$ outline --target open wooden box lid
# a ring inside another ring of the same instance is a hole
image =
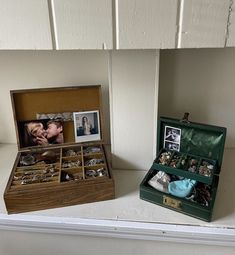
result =
[[[50,119],[63,119],[63,141],[62,145],[84,142],[102,142],[102,129],[103,123],[102,108],[101,85],[93,85],[91,86],[86,86],[66,87],[39,89],[15,90],[11,91],[11,96],[14,118],[16,130],[17,142],[19,150],[38,147],[42,147],[42,145],[28,143],[25,138],[27,132],[28,136],[28,129],[25,127],[31,122],[42,122],[45,130],[47,130],[47,124]],[[88,118],[89,124],[94,130],[89,134],[84,134],[79,131],[82,127],[82,119],[84,116]],[[76,120],[76,126],[73,120],[74,116]],[[41,117],[41,121],[37,119]]]

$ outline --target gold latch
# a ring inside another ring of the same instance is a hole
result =
[[[182,202],[178,200],[165,196],[163,196],[163,204],[174,208],[177,209],[181,210],[182,208]]]
[[[190,123],[189,118],[189,113],[187,112],[185,112],[183,117],[180,121],[180,122],[189,123]]]

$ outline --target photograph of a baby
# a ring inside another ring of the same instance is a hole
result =
[[[89,141],[100,140],[100,129],[99,116],[99,112],[97,111],[88,111],[86,112],[75,112],[73,113],[74,119],[75,141],[78,142],[82,142]]]
[[[41,120],[39,121],[35,120],[27,122],[21,123],[22,135],[23,133],[22,138],[23,147],[26,147],[40,145],[59,144],[64,143],[63,128],[63,124],[61,120]]]

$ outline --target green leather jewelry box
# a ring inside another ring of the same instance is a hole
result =
[[[182,120],[162,117],[159,119],[157,137],[157,156],[148,172],[140,185],[140,198],[147,201],[163,206],[205,221],[211,221],[212,214],[218,185],[220,172],[223,158],[224,147],[226,135],[226,128],[222,127],[190,122],[188,120],[187,112]]]

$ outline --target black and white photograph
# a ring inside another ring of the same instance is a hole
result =
[[[100,111],[88,111],[84,112],[74,112],[73,115],[74,122],[75,140],[77,142],[81,142],[96,141],[101,139],[100,129],[99,112]]]
[[[180,149],[181,130],[181,129],[169,126],[165,126],[164,141],[164,148],[171,150],[174,150],[179,151]]]
[[[165,140],[165,144],[164,148],[168,149],[166,150],[170,150],[179,151],[180,149],[180,148],[179,144],[166,141]]]

